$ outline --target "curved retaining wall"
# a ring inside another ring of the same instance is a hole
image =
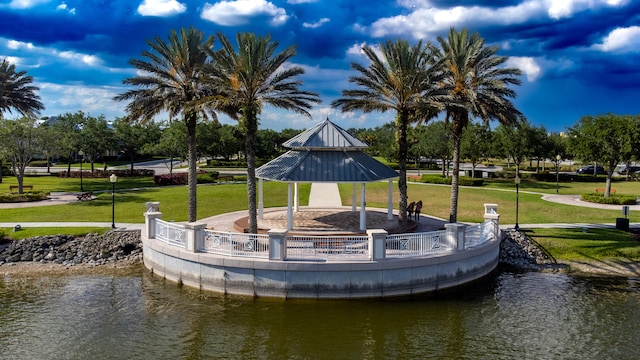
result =
[[[494,240],[464,251],[440,256],[397,259],[363,262],[326,262],[278,261],[249,258],[226,257],[205,253],[197,253],[143,237],[144,265],[155,274],[190,287],[224,293],[263,297],[294,298],[365,298],[403,296],[426,293],[459,285],[481,278],[494,270],[498,263],[500,241]]]

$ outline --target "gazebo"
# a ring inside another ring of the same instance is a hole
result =
[[[324,121],[287,141],[283,145],[291,150],[255,170],[258,181],[258,216],[261,220],[264,214],[263,203],[263,180],[286,182],[288,186],[287,229],[291,230],[293,226],[293,213],[298,211],[298,183],[353,183],[352,208],[353,213],[357,211],[356,190],[357,183],[361,184],[360,221],[360,231],[366,231],[366,183],[388,180],[388,205],[387,218],[393,220],[392,192],[393,188],[393,179],[399,176],[397,172],[361,151],[369,146],[326,118]]]

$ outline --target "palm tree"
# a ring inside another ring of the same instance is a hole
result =
[[[352,62],[351,67],[360,74],[350,77],[349,81],[359,86],[357,90],[342,90],[342,98],[333,102],[331,106],[339,108],[343,111],[360,110],[366,112],[378,111],[383,112],[391,110],[396,112],[395,119],[396,134],[398,146],[399,179],[398,183],[400,195],[399,211],[401,224],[407,223],[407,199],[406,166],[408,149],[407,136],[407,130],[410,123],[416,121],[427,121],[436,116],[440,108],[435,100],[441,91],[437,86],[440,74],[439,64],[435,62],[434,56],[435,50],[431,43],[423,45],[421,41],[413,47],[405,40],[398,40],[379,44],[382,57],[381,59],[372,47],[366,46],[362,50],[370,62],[369,68]]]
[[[11,64],[5,59],[0,64],[0,119],[2,119],[2,113],[6,111],[11,113],[11,109],[15,109],[21,114],[26,117],[30,116],[32,117],[40,113],[38,112],[44,109],[44,105],[40,102],[40,98],[36,93],[39,89],[38,87],[31,85],[34,79],[30,76],[26,76],[26,71],[15,72],[15,65]]]
[[[209,104],[200,102],[209,92],[202,84],[203,67],[208,61],[208,50],[213,47],[214,39],[212,35],[206,38],[202,32],[192,27],[180,29],[180,33],[172,30],[165,43],[159,36],[147,41],[150,49],[141,53],[145,60],[134,59],[129,62],[143,74],[126,79],[122,83],[139,87],[139,89],[130,90],[113,98],[117,101],[131,100],[126,107],[129,121],[139,120],[144,123],[152,120],[154,116],[164,111],[168,112],[170,119],[182,114],[187,129],[188,157],[189,166],[188,175],[188,222],[196,221],[196,164],[197,160],[196,145],[196,124],[200,117],[218,119]]]
[[[256,187],[255,170],[256,143],[258,126],[258,118],[264,104],[296,112],[311,117],[308,111],[314,103],[320,103],[317,93],[300,90],[301,81],[294,79],[298,76],[304,74],[304,69],[298,66],[285,66],[286,62],[296,54],[295,46],[291,46],[276,54],[278,42],[272,41],[270,36],[263,37],[250,33],[238,33],[236,37],[238,51],[222,33],[217,34],[222,47],[219,51],[210,51],[212,61],[207,68],[208,84],[216,95],[209,99],[217,107],[239,122],[239,126],[245,137],[245,142],[247,161],[247,182],[249,221],[249,232],[257,233]]]
[[[447,39],[437,37],[442,50],[441,58],[444,62],[445,72],[443,86],[448,92],[447,98],[443,101],[446,111],[446,121],[450,123],[453,136],[453,164],[450,211],[449,222],[457,222],[458,184],[461,139],[463,131],[469,122],[470,116],[480,119],[487,123],[492,119],[496,119],[501,123],[507,126],[513,126],[524,121],[524,115],[518,111],[509,99],[516,96],[515,91],[508,86],[521,84],[518,76],[522,74],[519,69],[500,67],[509,58],[502,56],[497,56],[498,46],[485,46],[484,39],[477,33],[469,34],[466,28],[459,32],[451,28]]]

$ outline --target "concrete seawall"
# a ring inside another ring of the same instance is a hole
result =
[[[144,265],[156,275],[190,287],[223,293],[261,297],[333,299],[390,297],[420,294],[453,287],[481,278],[495,269],[498,264],[500,241],[490,241],[471,249],[456,253],[436,256],[390,259],[380,261],[354,262],[272,261],[264,259],[227,257],[206,253],[193,252],[151,239],[143,238]]]

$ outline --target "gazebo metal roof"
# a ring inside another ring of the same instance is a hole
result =
[[[284,182],[347,182],[358,183],[385,180],[398,177],[397,172],[364,153],[360,149],[368,147],[367,144],[349,134],[344,130],[327,119],[321,123],[287,141],[283,145],[293,149],[257,169],[255,177]]]
[[[328,119],[318,124],[306,131],[301,133],[282,144],[287,148],[296,149],[326,149],[330,150],[347,149],[359,149],[368,147],[368,145],[360,140],[351,135],[346,131],[333,123]]]

